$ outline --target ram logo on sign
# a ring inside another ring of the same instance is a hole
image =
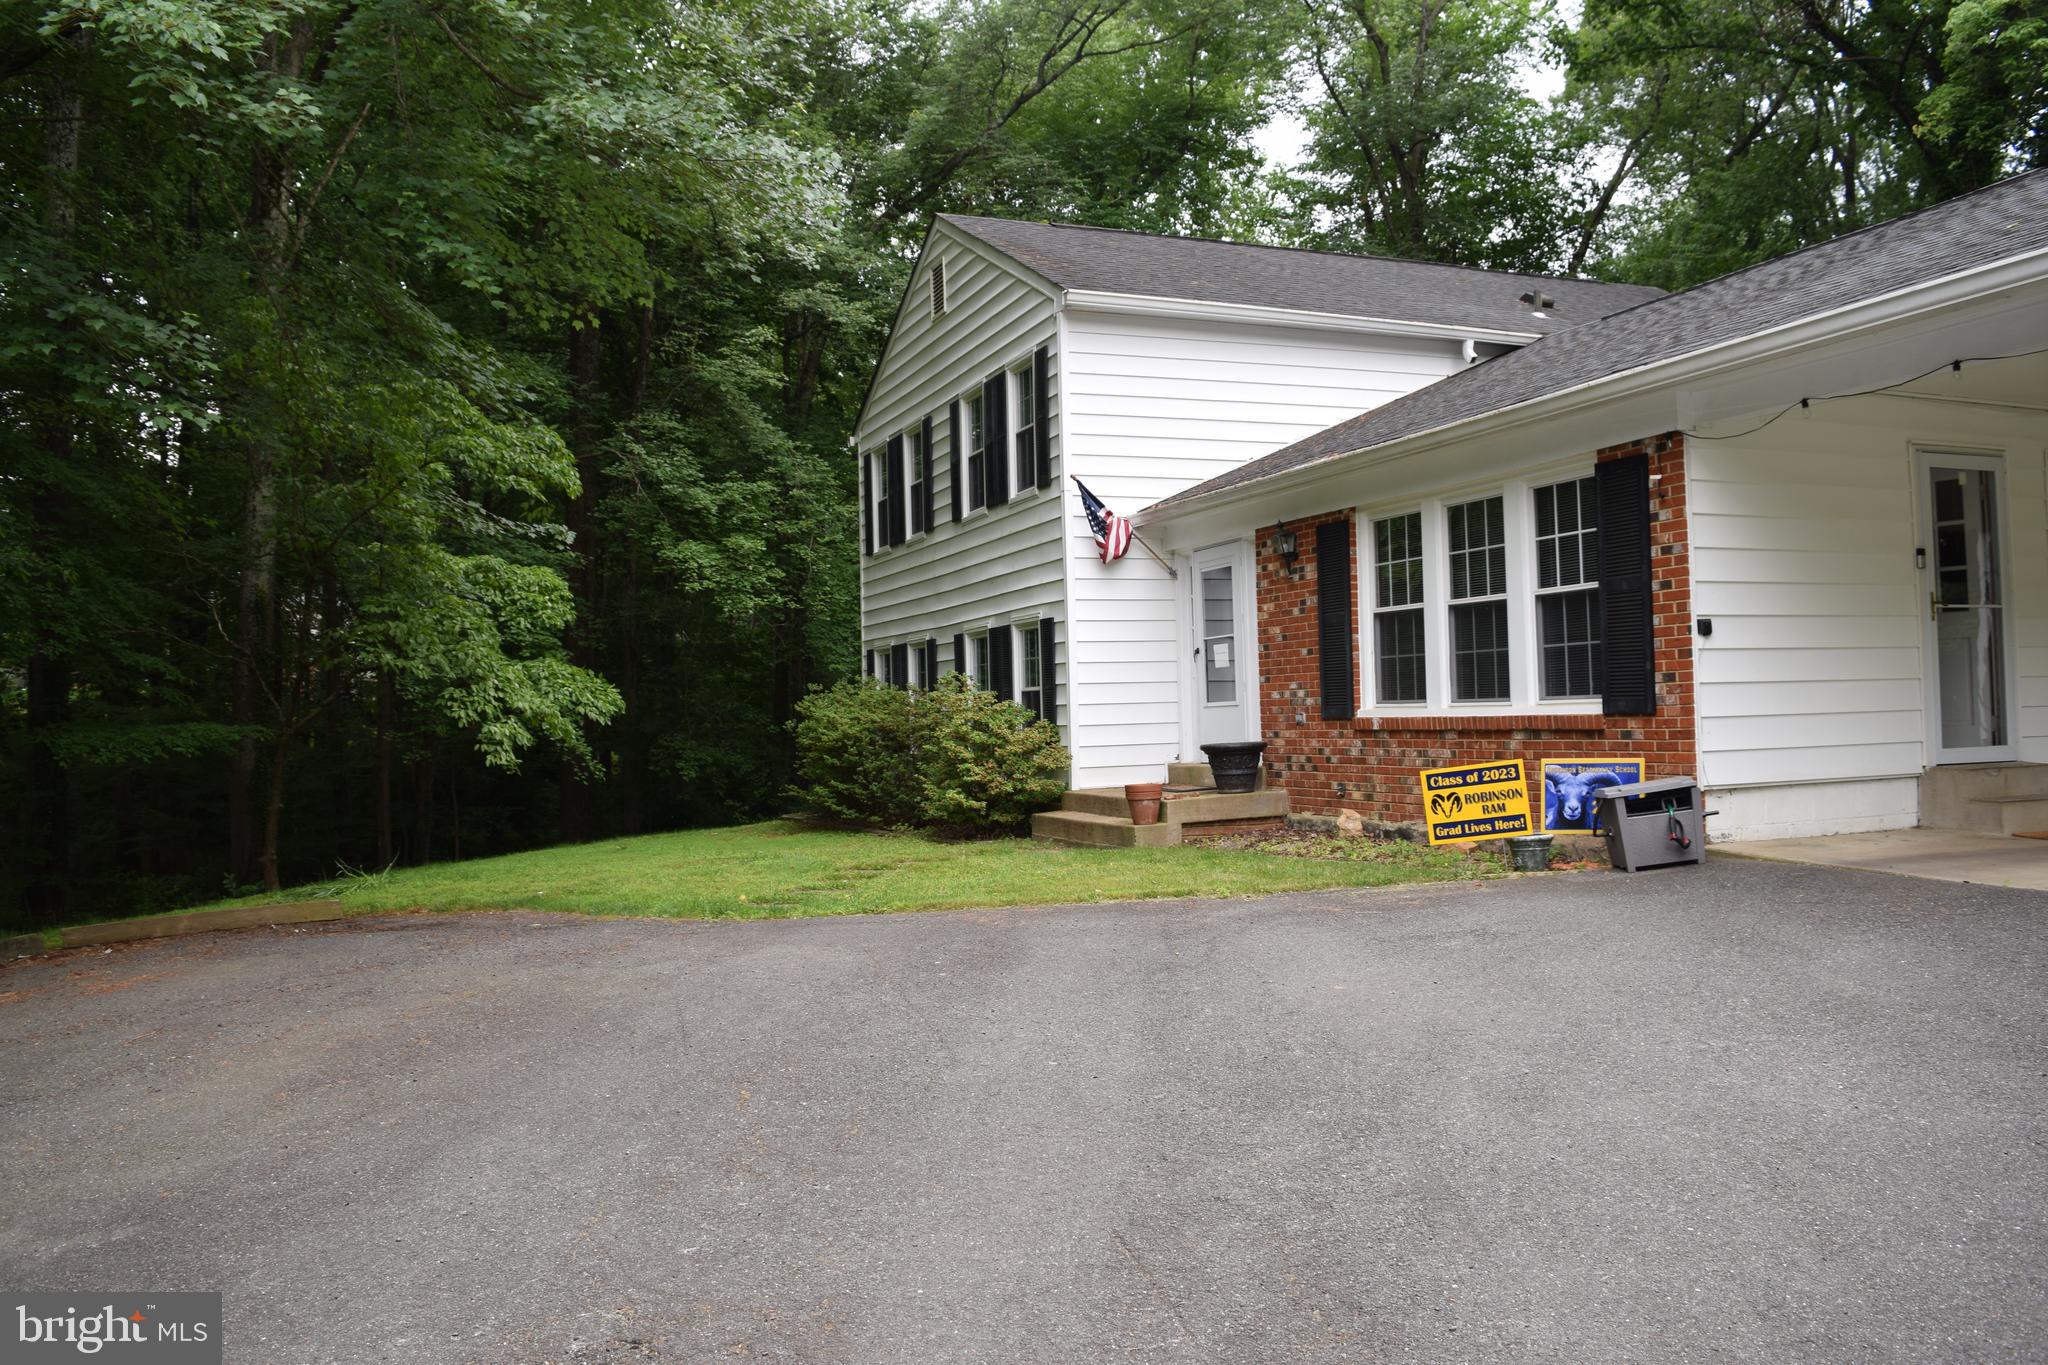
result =
[[[1421,771],[1419,777],[1430,844],[1465,842],[1531,833],[1530,804],[1526,768],[1521,760],[1499,760],[1485,763]]]

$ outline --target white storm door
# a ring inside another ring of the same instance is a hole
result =
[[[2004,466],[2001,457],[1921,450],[1917,458],[1925,563],[1926,641],[1929,724],[1934,764],[2016,761],[2013,715],[2016,670],[2007,593]]]
[[[1248,666],[1243,573],[1238,546],[1228,545],[1201,551],[1192,556],[1191,615],[1194,637],[1194,690],[1197,744],[1248,739],[1247,717],[1255,681]]]

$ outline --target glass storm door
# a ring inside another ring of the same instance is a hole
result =
[[[1929,452],[1920,456],[1925,521],[1929,681],[1934,763],[2013,761],[2018,753],[2011,731],[2012,664],[2002,538],[2002,461],[1994,457]]]
[[[1198,744],[1246,740],[1245,705],[1253,681],[1241,658],[1241,613],[1239,609],[1237,547],[1223,546],[1193,556],[1192,611],[1195,639],[1195,691]]]

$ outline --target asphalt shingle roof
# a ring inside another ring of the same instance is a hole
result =
[[[942,219],[1024,265],[1061,288],[1297,310],[1405,322],[1543,334],[1578,325],[1661,295],[1655,288],[1477,269],[1445,264],[1136,233],[1122,230],[943,214]],[[1556,301],[1541,317],[1520,301],[1521,294],[1538,290]]]
[[[1567,328],[1457,373],[1153,505],[1163,508],[1420,433],[1449,426],[1592,381],[1799,321],[1813,315],[2048,246],[2048,170],[2010,179],[1915,213],[1707,281],[1682,292],[1655,298],[1608,317]]]

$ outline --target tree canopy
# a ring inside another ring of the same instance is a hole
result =
[[[937,211],[974,211],[1683,285],[2048,161],[2048,14],[2039,1],[1589,0],[1575,24],[1528,0],[946,0],[910,7],[855,0],[442,0],[34,0],[0,9],[0,253],[0,813],[0,905],[22,923],[166,906],[253,884],[644,829],[726,821],[775,809],[791,773],[789,721],[807,688],[850,675],[857,657],[855,488],[844,442],[922,233]],[[1268,167],[1255,140],[1277,118],[1306,127],[1304,164]]]

